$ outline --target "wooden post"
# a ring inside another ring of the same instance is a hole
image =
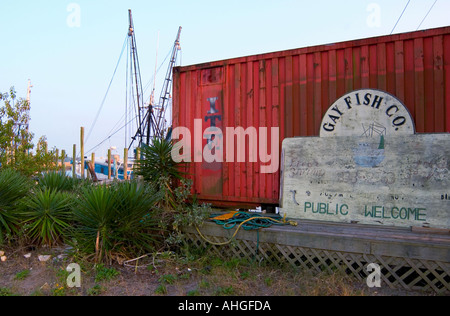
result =
[[[73,151],[72,168],[72,176],[74,180],[76,177],[76,144],[74,144],[73,147]]]
[[[133,165],[133,173],[135,178],[136,173],[135,172],[136,168],[139,168],[140,164],[141,154],[141,149],[142,148],[138,147],[136,149],[136,157],[135,161]]]
[[[56,162],[55,171],[58,170],[59,160],[59,149],[56,149]]]
[[[91,162],[94,172],[95,170],[95,153],[92,153],[91,156]]]
[[[141,149],[142,148],[138,147],[136,149],[136,161],[139,161],[140,159],[141,153]]]
[[[84,127],[81,127],[80,137],[81,155],[81,178],[83,179],[85,178],[84,167]]]
[[[92,153],[91,156],[91,160],[88,166],[88,174],[92,180],[93,182],[97,183],[99,181],[97,175],[95,171],[95,153]]]
[[[128,148],[125,148],[124,151],[123,167],[124,173],[124,179],[125,181],[128,180],[128,173],[127,175],[128,171]]]
[[[108,149],[108,180],[111,180],[112,173],[111,170],[111,149]]]
[[[64,175],[65,173],[65,162],[66,154],[65,150],[62,150],[61,159],[61,171]]]

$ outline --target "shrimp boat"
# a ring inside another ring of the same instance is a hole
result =
[[[127,70],[130,78],[127,78],[127,94],[131,98],[126,103],[125,127],[125,146],[131,153],[133,149],[140,148],[145,145],[150,146],[154,139],[161,138],[169,139],[171,137],[172,123],[171,121],[173,70],[176,64],[178,54],[181,49],[180,42],[182,27],[180,26],[173,46],[171,51],[169,63],[162,90],[159,98],[159,102],[155,101],[155,83],[148,102],[144,102],[144,92],[141,76],[136,42],[135,29],[131,10],[129,10],[129,24],[127,37],[126,41],[129,46],[127,50],[130,54],[128,59]],[[81,177],[81,171],[83,167],[85,171],[84,174],[90,174],[93,179],[104,180],[108,179],[109,170],[107,158],[100,158],[95,160],[94,164],[90,164],[89,160],[85,159],[85,164],[82,168],[80,160],[75,161],[75,173],[77,177]],[[111,161],[111,178],[123,180],[125,171],[124,161],[115,156]],[[136,162],[132,159],[128,158],[127,168],[127,179],[133,179],[133,167]],[[129,143],[127,133],[133,131],[131,139]],[[154,81],[156,80],[157,68],[155,65]],[[123,47],[118,64],[125,50]],[[98,119],[95,118],[93,127]]]
[[[104,158],[100,158],[95,161],[93,170],[90,166],[92,161],[85,160],[84,173],[86,177],[90,177],[95,177],[97,181],[104,181],[108,180],[109,175],[108,164],[108,160]],[[120,159],[111,159],[111,179],[116,179],[123,180],[125,179],[124,174],[125,174],[124,169],[125,171],[124,161]],[[134,179],[133,170],[135,162],[132,159],[127,162],[127,179]],[[75,173],[77,178],[81,178],[81,161],[77,160],[75,162]],[[68,171],[65,173],[69,176],[73,176],[73,171]]]
[[[125,168],[123,160],[111,160],[111,177],[121,180],[124,180]],[[102,159],[104,160],[99,160],[95,161],[95,167],[94,171],[99,178],[99,180],[104,180],[108,179],[108,160]],[[133,179],[133,173],[134,161],[130,159],[127,164],[127,179]]]

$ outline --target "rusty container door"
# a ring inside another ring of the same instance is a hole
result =
[[[366,88],[383,90],[398,97],[408,108],[414,120],[418,133],[450,133],[450,26],[431,30],[385,36],[265,54],[176,68],[174,72],[174,86],[173,117],[174,127],[183,126],[192,131],[192,148],[194,148],[194,120],[202,120],[201,133],[207,128],[213,126],[220,128],[225,133],[226,127],[256,128],[258,140],[264,135],[259,135],[259,127],[279,127],[279,154],[282,140],[287,137],[318,136],[323,116],[331,105],[341,96],[354,90]],[[194,184],[193,192],[202,200],[220,206],[242,207],[278,203],[280,186],[279,171],[267,174],[260,171],[265,164],[259,155],[256,162],[249,161],[250,151],[255,150],[246,137],[246,162],[197,162],[190,163],[187,171]],[[208,144],[209,139],[202,139],[202,148]],[[272,148],[269,134],[267,147]],[[224,151],[227,143],[224,135]]]

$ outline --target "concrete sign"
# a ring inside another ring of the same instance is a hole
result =
[[[450,134],[427,134],[403,136],[393,136],[388,132],[372,137],[325,137],[297,138],[285,139],[283,144],[282,199],[282,215],[286,214],[289,218],[337,222],[369,224],[405,227],[425,227],[450,229]],[[397,106],[395,113],[404,116],[401,107]],[[390,128],[400,121],[392,120],[390,126],[384,122],[385,126]],[[383,113],[394,114],[385,105]],[[405,115],[408,122],[408,131],[412,127]],[[351,104],[357,104],[353,99]],[[361,101],[365,97],[360,95]]]
[[[325,115],[322,122],[320,133],[320,137],[351,136],[355,136],[378,137],[382,135],[413,135],[415,131],[414,123],[408,110],[397,98],[383,91],[370,89],[364,89],[351,92],[343,96],[332,105]]]

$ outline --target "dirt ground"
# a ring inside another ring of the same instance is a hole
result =
[[[425,296],[431,293],[401,291],[387,288],[371,289],[347,276],[335,275],[314,275],[308,272],[284,268],[254,266],[237,261],[223,262],[217,259],[205,258],[191,260],[172,254],[164,254],[158,257],[148,257],[131,263],[127,266],[115,264],[111,267],[102,267],[103,278],[98,277],[101,273],[88,263],[81,263],[81,288],[69,288],[66,281],[69,274],[65,269],[73,260],[65,255],[64,248],[54,249],[30,249],[24,248],[15,250],[6,250],[7,261],[0,263],[0,296],[250,296],[390,296],[394,295],[407,296]],[[40,262],[38,257],[43,254],[53,256],[46,262]],[[31,254],[30,258],[24,258],[25,254]],[[136,262],[141,267],[136,267]]]
[[[155,273],[147,269],[135,269],[121,266],[117,264],[113,266],[110,270],[118,272],[113,279],[96,282],[96,271],[92,264],[81,263],[81,288],[70,288],[67,284],[67,278],[70,274],[66,270],[69,264],[73,263],[71,259],[65,256],[63,249],[52,249],[54,250],[43,249],[37,250],[23,249],[15,253],[10,254],[6,262],[1,262],[0,267],[0,296],[4,295],[37,296],[94,296],[98,295],[111,296],[144,296],[155,295],[156,288],[159,286],[158,277]],[[53,256],[48,261],[44,262],[38,261],[41,254]],[[31,258],[24,258],[25,254],[31,254]],[[182,294],[175,291],[170,294]],[[29,271],[22,276],[24,271]]]

